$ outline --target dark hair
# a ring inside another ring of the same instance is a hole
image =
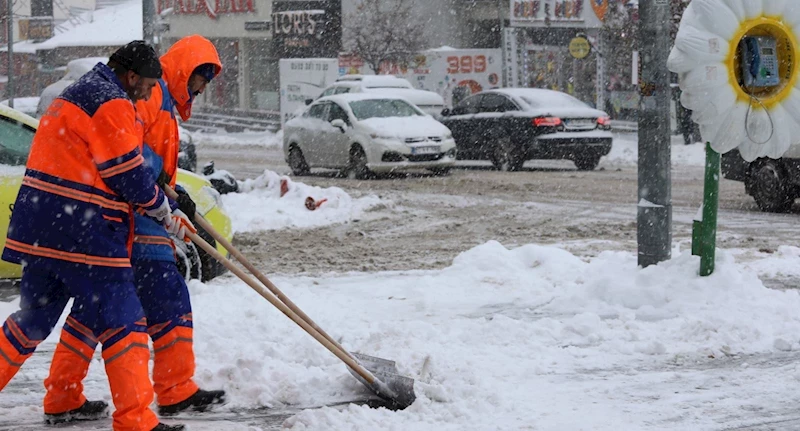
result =
[[[109,60],[108,65],[116,74],[121,75],[128,71],[132,71],[143,77],[150,78],[161,78],[162,72],[160,61],[158,55],[152,46],[141,40],[136,40],[125,45],[112,54]]]

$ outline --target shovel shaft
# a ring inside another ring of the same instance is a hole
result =
[[[323,336],[308,323],[272,294],[250,277],[242,270],[221,254],[212,246],[196,234],[189,232],[186,235],[194,242],[216,259],[269,302],[302,328],[347,365],[355,371],[370,384],[374,384],[376,380],[373,374],[364,368],[347,353],[342,349],[338,348]]]
[[[332,344],[349,356],[351,356],[344,347],[340,345],[337,341],[321,328],[289,298],[260,271],[236,248],[223,236],[219,234],[207,220],[199,214],[196,213],[194,219],[195,223],[204,229],[236,259],[240,263],[277,297],[281,301],[302,319]],[[177,198],[177,194],[174,190],[167,186],[165,192],[173,200]]]

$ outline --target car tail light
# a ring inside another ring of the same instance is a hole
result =
[[[611,124],[611,119],[608,117],[601,117],[597,119],[598,126],[599,125],[605,127],[610,128]]]
[[[537,117],[532,120],[533,124],[537,127],[556,127],[562,125],[562,120],[557,117]]]

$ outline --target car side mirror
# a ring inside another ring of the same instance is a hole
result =
[[[451,110],[448,108],[444,108],[441,112],[441,116],[444,117],[449,116],[451,114]]]
[[[304,103],[305,103],[306,106],[310,105],[313,101],[313,99],[305,99]]]
[[[342,133],[345,133],[347,126],[343,119],[335,119],[330,121],[331,126],[335,127],[340,129]]]

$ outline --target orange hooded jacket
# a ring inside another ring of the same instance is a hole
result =
[[[163,162],[162,169],[169,175],[171,187],[175,185],[179,147],[178,123],[173,111],[177,110],[184,122],[190,118],[193,99],[188,87],[191,74],[198,66],[208,63],[216,65],[215,78],[221,72],[222,66],[217,50],[209,40],[199,35],[191,35],[178,40],[161,58],[163,76],[159,83],[153,90],[149,101],[138,101],[136,108],[144,123],[144,141]]]
[[[185,121],[191,117],[192,97],[189,92],[189,80],[192,73],[198,66],[205,64],[215,64],[214,76],[218,75],[222,68],[218,54],[213,44],[203,36],[194,35],[179,39],[161,58],[163,77],[153,89],[151,97],[148,101],[139,101],[136,106],[138,112],[143,122],[144,144],[142,151],[145,161],[154,178],[158,178],[163,170],[168,176],[170,186],[175,188],[178,156],[180,145],[178,127],[175,111],[177,111]],[[169,235],[160,223],[137,213],[134,217],[134,234],[131,259],[136,261],[141,260],[174,262],[174,253]]]

